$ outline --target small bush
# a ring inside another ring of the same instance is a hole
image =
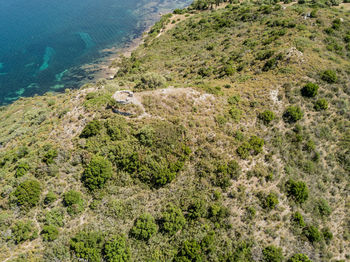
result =
[[[190,262],[190,261],[194,262],[198,262],[202,261],[202,256],[203,256],[200,243],[199,243],[195,240],[187,240],[183,242],[182,246],[178,252],[175,258],[175,261],[178,262]]]
[[[88,138],[94,136],[98,134],[102,128],[102,124],[97,120],[92,120],[94,121],[89,122],[84,128],[81,134],[80,135],[81,138]]]
[[[127,243],[125,236],[118,235],[112,237],[107,241],[106,242],[103,249],[104,256],[107,262],[127,262],[131,261],[131,254],[130,249]]]
[[[327,70],[321,73],[321,79],[326,82],[329,83],[333,83],[337,82],[338,79],[335,71],[331,70]]]
[[[85,261],[94,262],[98,262],[103,261],[102,256],[102,250],[104,242],[104,239],[101,233],[95,232],[81,232],[71,239],[70,243],[70,247],[71,249],[74,253],[76,257],[81,259]]]
[[[287,262],[313,262],[305,255],[300,253],[296,253],[298,254],[295,254],[291,257],[289,258]]]
[[[319,87],[317,84],[311,83],[307,83],[301,90],[301,92],[302,96],[309,97],[315,97],[317,95]]]
[[[256,136],[252,136],[249,140],[249,144],[250,144],[252,150],[252,154],[255,155],[256,155],[262,152],[263,151],[264,141],[263,139]]]
[[[318,111],[324,110],[328,109],[328,103],[326,99],[320,99],[316,101],[314,105],[315,110]]]
[[[83,212],[84,210],[84,201],[81,193],[77,191],[71,190],[67,192],[64,195],[63,201],[65,206],[67,207],[67,212],[71,215],[77,214]]]
[[[297,211],[297,212],[294,213],[291,217],[291,222],[295,225],[301,228],[305,227],[306,223],[305,225],[304,219],[301,213]]]
[[[29,169],[30,168],[28,164],[24,162],[20,163],[17,166],[15,176],[17,178],[21,177],[25,175]]]
[[[307,186],[304,181],[296,181],[289,179],[286,183],[287,195],[290,199],[291,198],[297,203],[301,204],[305,202],[308,198],[308,194],[309,194]]]
[[[283,250],[272,245],[263,249],[262,254],[263,252],[263,261],[266,262],[280,262],[284,261],[284,257],[282,251]]]
[[[180,208],[177,207],[173,205],[169,205],[163,213],[162,216],[161,220],[162,230],[167,233],[171,235],[173,235],[183,228],[186,222],[185,218]]]
[[[242,111],[234,106],[229,110],[229,113],[232,119],[236,122],[237,122],[241,119],[242,113]]]
[[[199,218],[207,216],[206,215],[206,205],[204,201],[200,199],[194,199],[190,204],[187,210],[187,216],[191,219],[195,219]]]
[[[321,199],[317,201],[316,207],[317,211],[322,217],[326,217],[330,216],[330,215],[332,211],[332,210],[328,203],[325,199]]]
[[[152,146],[154,137],[154,131],[151,127],[147,126],[145,126],[141,128],[136,135],[136,136],[141,144],[145,146]]]
[[[289,106],[284,113],[283,117],[285,122],[292,123],[294,123],[303,118],[303,112],[299,106]]]
[[[12,239],[16,242],[14,243],[19,244],[23,242],[28,240],[32,240],[36,238],[38,234],[33,222],[29,221],[19,221],[15,223],[15,225],[11,228],[12,234]]]
[[[315,242],[320,242],[322,240],[322,236],[317,227],[309,225],[304,228],[303,233],[307,238],[310,242],[314,243]]]
[[[251,145],[247,142],[245,142],[239,146],[236,151],[239,156],[243,159],[247,159],[249,157],[251,149]]]
[[[85,169],[82,178],[82,180],[85,186],[90,190],[94,190],[99,189],[103,187],[109,178],[110,179],[112,176],[112,164],[107,160],[100,156],[94,156],[87,167]]]
[[[41,235],[44,241],[53,241],[58,238],[59,232],[57,227],[52,225],[45,225],[42,230],[41,233]]]
[[[263,208],[270,210],[274,209],[278,204],[279,203],[277,194],[275,193],[270,193],[262,200],[262,204]]]
[[[65,213],[63,209],[61,208],[53,208],[45,214],[45,225],[52,225],[57,227],[61,227],[65,225],[64,221]]]
[[[209,207],[208,218],[214,222],[219,222],[223,219],[227,217],[229,214],[229,210],[225,207],[220,204],[213,204]]]
[[[259,114],[258,117],[265,125],[269,125],[275,118],[275,116],[274,112],[273,112],[269,110],[265,110],[265,111]]]
[[[130,232],[133,237],[140,240],[149,240],[157,231],[157,226],[155,222],[155,220],[153,216],[147,213],[145,213],[135,220],[135,222]]]
[[[26,208],[30,208],[35,206],[39,203],[40,199],[41,191],[41,186],[39,182],[35,180],[28,180],[23,182],[18,186],[14,192],[14,196],[16,197],[16,201],[18,205],[23,207]]]
[[[329,228],[324,228],[323,227],[322,232],[323,237],[327,244],[331,243],[330,242],[333,238],[333,234],[330,230]]]
[[[57,150],[55,149],[49,149],[44,155],[42,161],[47,164],[47,165],[52,164],[54,163],[54,159],[58,156]]]
[[[57,200],[57,196],[54,192],[50,191],[51,192],[48,192],[44,199],[44,204],[47,205],[48,205],[56,201]]]
[[[143,90],[147,89],[151,89],[164,88],[166,83],[166,81],[164,77],[159,75],[155,73],[147,73],[144,75],[142,75],[140,80],[141,80],[135,87],[135,89]]]

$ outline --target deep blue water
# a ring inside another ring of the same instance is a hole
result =
[[[76,68],[80,65],[93,62],[101,56],[100,50],[108,47],[121,45],[135,36],[139,35],[143,29],[142,24],[143,14],[151,11],[142,7],[152,1],[142,0],[0,0],[0,104],[10,103],[22,96],[30,96],[36,94],[42,94],[48,91],[58,91],[68,88],[78,87],[80,79],[87,76],[77,74],[74,78],[72,68]],[[178,0],[173,3],[175,8],[185,4],[189,0]],[[161,3],[165,0],[152,0]],[[157,12],[157,8],[153,8],[152,12]]]

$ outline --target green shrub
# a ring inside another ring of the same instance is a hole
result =
[[[147,73],[141,76],[140,82],[135,86],[135,89],[143,90],[147,89],[151,89],[164,88],[166,83],[166,81],[164,77],[152,72],[153,73]]]
[[[332,210],[328,203],[325,199],[319,199],[317,202],[316,207],[317,211],[322,217],[326,217],[330,216],[330,215],[332,211]]]
[[[239,156],[243,159],[247,159],[249,157],[251,150],[251,145],[247,142],[245,142],[239,146],[236,151]]]
[[[262,203],[263,208],[270,210],[274,209],[278,204],[279,203],[277,194],[275,193],[269,193],[268,195],[263,198]]]
[[[234,95],[232,96],[230,96],[227,100],[230,105],[236,105],[238,104],[240,100],[240,96]]]
[[[44,155],[42,161],[47,164],[47,165],[52,164],[54,163],[54,159],[58,156],[57,150],[52,148],[48,150]]]
[[[256,136],[252,136],[248,141],[250,145],[252,150],[252,154],[255,155],[256,155],[262,152],[263,151],[264,141],[263,139]]]
[[[229,214],[229,210],[225,207],[220,204],[213,203],[209,208],[208,214],[208,218],[214,222],[219,222],[223,219],[227,217]]]
[[[275,116],[274,112],[273,112],[269,110],[265,110],[265,111],[260,113],[258,116],[258,117],[265,125],[269,125],[275,118]]]
[[[57,227],[53,225],[45,225],[42,230],[41,233],[41,235],[44,241],[53,241],[58,238],[59,232]]]
[[[61,227],[65,225],[64,220],[65,213],[63,209],[61,208],[54,208],[45,213],[45,225],[52,225],[57,227]]]
[[[330,230],[329,228],[324,228],[323,227],[322,232],[323,237],[327,244],[331,243],[330,242],[333,238],[333,234]]]
[[[296,253],[298,254],[295,254],[291,257],[289,258],[287,262],[313,262],[305,255],[300,253]]]
[[[301,92],[302,96],[309,97],[315,97],[317,95],[319,87],[318,85],[310,82],[311,83],[307,83],[301,90]]]
[[[130,232],[133,237],[140,240],[149,240],[157,231],[157,226],[155,222],[155,220],[153,216],[147,213],[145,213],[135,220],[135,222]]]
[[[295,202],[300,204],[305,202],[308,198],[308,194],[309,194],[307,185],[302,181],[295,181],[291,179],[286,182],[287,195],[288,197],[293,199]]]
[[[104,245],[103,251],[104,255],[105,258],[107,262],[127,262],[131,261],[131,254],[130,249],[127,243],[125,236],[119,235],[110,238]]]
[[[30,168],[28,164],[24,162],[17,164],[15,176],[17,178],[21,177],[25,175],[29,169]]]
[[[41,186],[39,182],[35,180],[26,180],[19,185],[14,192],[14,196],[16,197],[16,203],[24,208],[30,208],[35,206],[39,203],[41,194]]]
[[[67,212],[71,215],[72,215],[78,214],[84,211],[84,201],[81,193],[77,191],[71,190],[67,192],[64,195],[63,201],[65,206],[67,207]]]
[[[305,225],[304,219],[300,212],[299,213],[298,211],[294,213],[291,217],[291,222],[295,225],[301,228],[305,227],[306,223]]]
[[[229,113],[232,119],[236,122],[237,122],[241,119],[242,111],[234,106],[229,110]]]
[[[80,135],[81,138],[88,138],[94,136],[98,134],[102,128],[102,124],[97,120],[93,120],[87,124],[82,131],[82,133]]]
[[[307,226],[303,229],[303,233],[307,238],[310,242],[320,242],[322,240],[322,236],[317,227],[310,225],[308,226]]]
[[[168,205],[166,209],[162,214],[161,223],[162,230],[170,234],[171,235],[173,235],[179,231],[185,225],[186,221],[181,209],[173,205]]]
[[[266,262],[280,262],[284,261],[284,257],[282,251],[283,250],[272,245],[264,248],[262,252],[263,254],[263,261]]]
[[[104,239],[102,234],[98,232],[79,232],[77,235],[70,240],[70,247],[72,251],[73,251],[76,257],[86,261],[93,262],[98,262],[103,261],[102,256],[102,250],[104,243]]]
[[[100,156],[94,156],[87,167],[85,169],[82,178],[82,180],[85,186],[90,190],[94,190],[98,189],[103,188],[108,179],[112,178],[112,164],[107,160]]]
[[[189,206],[187,210],[187,216],[191,219],[195,219],[199,218],[207,216],[206,215],[206,204],[203,200],[199,199],[193,199]]]
[[[152,146],[154,137],[154,131],[151,127],[147,126],[145,126],[141,128],[136,135],[136,136],[141,144],[145,146]]]
[[[316,101],[314,105],[315,110],[319,111],[328,109],[328,103],[326,99],[320,99]]]
[[[303,118],[303,112],[299,106],[291,106],[287,108],[283,115],[284,121],[290,123],[294,123]]]
[[[201,262],[203,256],[200,243],[199,243],[195,240],[187,240],[183,242],[182,246],[178,252],[175,258],[175,261],[178,262]]]
[[[11,227],[12,237],[16,244],[19,244],[23,242],[28,240],[32,240],[36,238],[38,233],[36,228],[35,227],[33,222],[29,221],[17,221],[13,227]]]
[[[45,197],[44,200],[44,204],[47,205],[48,205],[56,201],[57,200],[57,196],[54,192],[50,191],[49,191]]]
[[[334,83],[338,80],[336,72],[332,70],[325,70],[325,71],[321,73],[321,79],[326,82],[330,83]]]

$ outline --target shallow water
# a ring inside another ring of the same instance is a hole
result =
[[[181,7],[192,2],[188,0],[167,1],[163,0],[36,0],[0,0],[0,104],[10,103],[22,96],[30,96],[36,94],[42,94],[48,91],[58,91],[68,88],[79,87],[81,79],[87,77],[81,72],[75,77],[70,72],[83,64],[90,63],[106,55],[100,50],[112,47],[119,47],[139,35],[145,28],[150,19],[150,13],[155,18],[157,14],[165,8],[171,9]]]

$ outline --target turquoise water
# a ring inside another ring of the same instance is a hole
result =
[[[0,104],[5,104],[13,102],[21,96],[31,96],[35,94],[42,94],[51,90],[58,91],[68,88],[80,87],[81,80],[87,77],[82,70],[77,69],[81,65],[92,62],[108,54],[99,52],[103,49],[115,46],[119,46],[137,36],[144,30],[147,23],[142,20],[149,19],[149,13],[159,14],[158,6],[166,6],[170,8],[182,7],[191,1],[185,0],[170,1],[170,4],[166,5],[164,0],[149,1],[145,0],[18,0],[0,0]]]

